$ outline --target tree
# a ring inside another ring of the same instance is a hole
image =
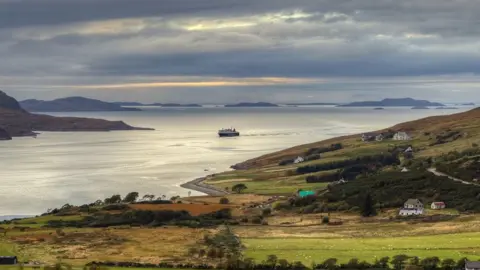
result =
[[[394,269],[399,270],[403,269],[405,262],[409,257],[406,255],[402,254],[400,255],[396,255],[392,258],[391,263],[393,264],[394,268]]]
[[[429,257],[424,259],[420,261],[420,263],[422,267],[426,270],[430,270],[436,269],[438,264],[440,263],[440,259],[437,257]]]
[[[420,265],[420,261],[418,257],[416,256],[412,256],[414,257],[411,257],[409,261],[409,265],[418,266]]]
[[[123,202],[128,203],[133,203],[138,199],[139,195],[139,193],[137,192],[131,192],[127,194],[123,200]]]
[[[105,200],[105,204],[116,204],[121,202],[122,200],[121,195],[116,194],[118,195],[113,195],[109,198],[106,198]]]
[[[361,213],[363,217],[368,217],[377,215],[374,207],[374,203],[370,193],[367,193],[366,197],[365,198],[363,207]]]
[[[219,203],[222,204],[229,204],[229,202],[228,198],[223,197],[223,198],[220,199]]]
[[[267,258],[266,263],[270,265],[273,270],[277,264],[278,260],[278,257],[275,255],[268,255]]]
[[[329,270],[336,269],[337,267],[337,261],[339,261],[335,258],[330,258],[326,260],[321,264],[321,268],[325,268]]]
[[[442,268],[446,270],[451,270],[455,268],[456,264],[456,262],[452,259],[444,259],[441,264]]]
[[[281,269],[287,269],[289,265],[288,261],[284,259],[280,259],[279,261],[278,259],[278,265],[277,270],[278,268]]]
[[[462,258],[458,260],[456,265],[456,269],[465,269],[465,264],[467,260],[468,262],[468,258],[464,257],[465,258]]]
[[[388,264],[390,259],[389,257],[384,257],[380,258],[377,262],[377,265],[381,268],[385,269],[388,268]]]
[[[237,193],[242,193],[243,190],[247,189],[247,186],[245,184],[241,183],[234,185],[232,188],[233,191]]]
[[[153,195],[149,194],[147,194],[143,196],[143,200],[147,200],[152,201],[155,197],[155,195],[151,194]]]

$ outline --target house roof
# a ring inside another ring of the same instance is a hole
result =
[[[474,268],[472,269],[478,268],[476,269],[480,268],[480,261],[466,261],[465,266],[465,267],[470,269]]]
[[[313,191],[300,191],[299,194],[300,197],[304,197],[308,196],[315,195],[315,192]]]
[[[445,206],[445,203],[443,202],[433,202],[432,204],[439,206]]]
[[[415,204],[419,202],[422,203],[417,199],[409,199],[404,203],[407,204]]]

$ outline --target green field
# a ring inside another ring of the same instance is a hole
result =
[[[460,233],[456,234],[451,234],[427,236],[384,238],[332,238],[328,239],[322,238],[242,238],[242,242],[246,247],[245,256],[260,261],[264,260],[268,255],[276,255],[280,258],[290,261],[300,261],[307,265],[311,265],[312,262],[320,263],[329,258],[337,258],[340,263],[345,263],[354,258],[367,261],[372,262],[377,258],[387,256],[391,257],[395,255],[403,254],[411,256],[417,256],[421,258],[427,257],[436,256],[442,259],[448,258],[457,259],[467,257],[472,260],[476,259],[480,259],[480,233]]]

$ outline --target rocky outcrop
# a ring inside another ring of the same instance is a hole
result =
[[[110,121],[98,119],[71,117],[57,117],[46,115],[36,114],[32,114],[21,109],[16,100],[3,93],[0,96],[0,126],[4,133],[0,132],[0,137],[4,137],[7,138],[7,133],[9,137],[32,136],[36,135],[36,131],[104,131],[127,130],[152,130],[150,129],[133,127],[121,121]]]
[[[0,140],[11,140],[12,138],[8,132],[4,129],[0,127]]]
[[[0,108],[6,109],[13,110],[21,111],[22,109],[19,103],[14,98],[9,96],[4,92],[0,90]]]

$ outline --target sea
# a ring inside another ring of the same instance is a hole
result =
[[[372,131],[388,127],[398,123],[435,115],[446,115],[470,109],[465,107],[454,110],[414,110],[407,108],[387,108],[381,111],[370,108],[344,108],[329,106],[315,106],[256,108],[228,108],[211,106],[200,108],[172,108],[144,107],[142,112],[111,112],[45,113],[56,116],[73,116],[120,120],[134,126],[154,128],[154,131],[74,132],[43,132],[36,138],[15,138],[11,141],[0,141],[0,215],[38,215],[50,208],[60,207],[67,203],[77,205],[88,203],[116,194],[124,195],[134,190],[142,194],[153,194],[158,197],[187,196],[189,191],[180,187],[182,183],[207,175],[228,170],[231,165],[255,157],[301,144],[309,143],[343,135]],[[218,138],[217,129],[234,127],[241,133],[241,137],[227,138]],[[191,190],[191,196],[202,194]]]

